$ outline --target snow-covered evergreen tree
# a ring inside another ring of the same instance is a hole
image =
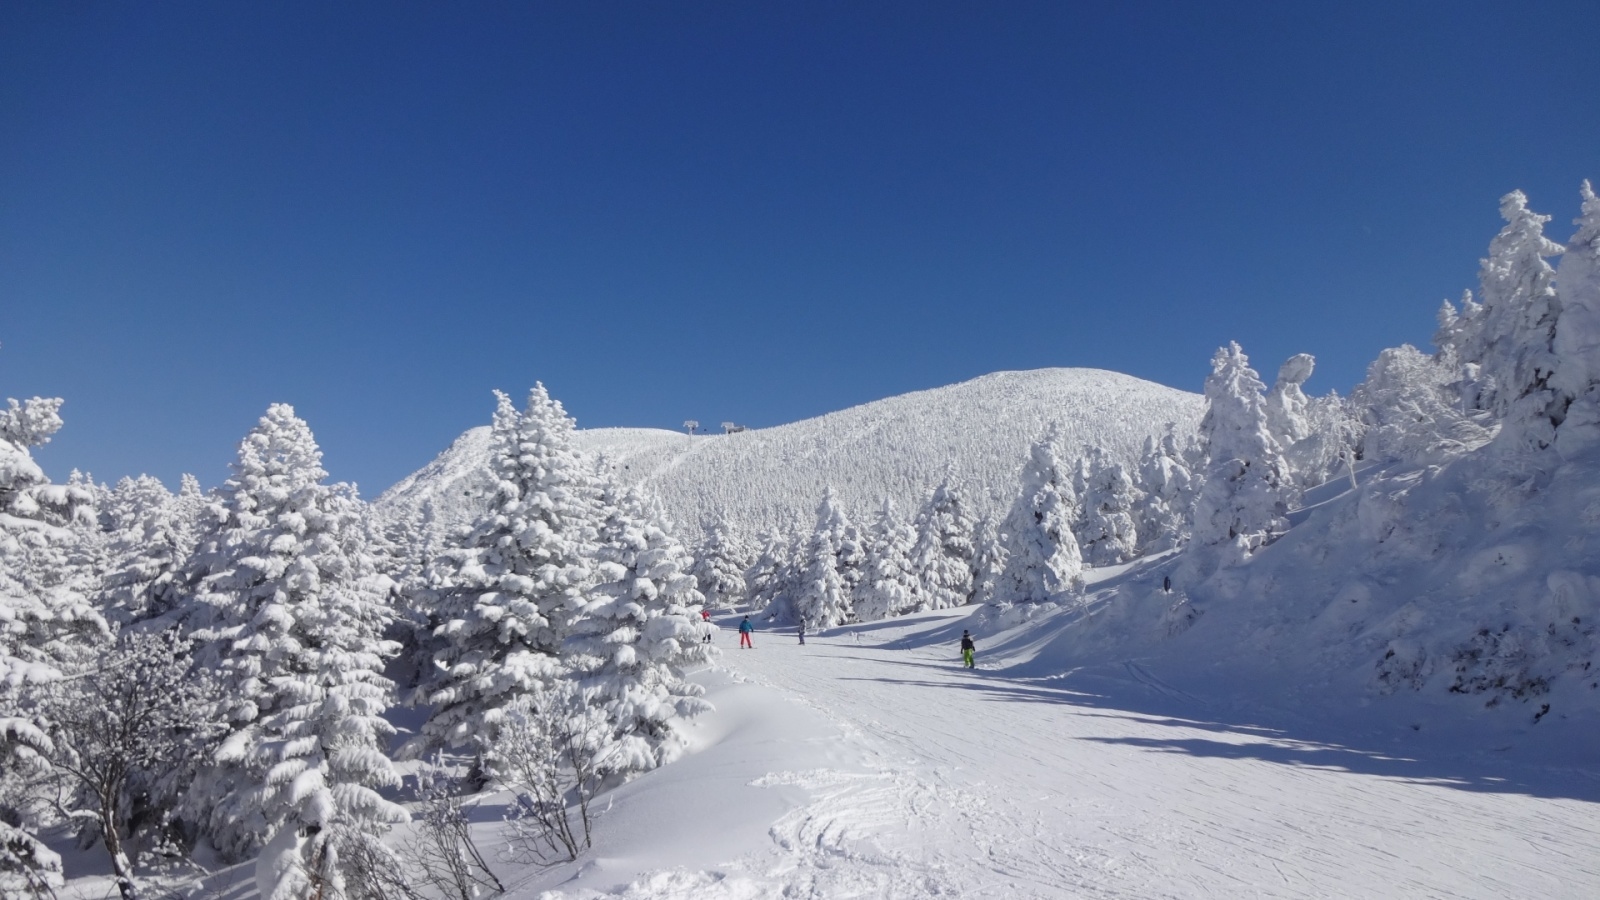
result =
[[[1538,449],[1550,445],[1564,408],[1549,383],[1557,365],[1553,344],[1561,309],[1554,286],[1555,272],[1545,258],[1560,254],[1564,248],[1542,234],[1549,217],[1532,212],[1523,193],[1515,190],[1501,198],[1500,211],[1507,224],[1491,242],[1488,256],[1480,262],[1480,295],[1475,306],[1469,304],[1454,318],[1442,316],[1439,337],[1445,357],[1463,366],[1477,366],[1470,376],[1476,401],[1504,421],[1497,443],[1507,447]]]
[[[911,567],[911,555],[917,536],[912,524],[897,517],[892,500],[885,498],[876,519],[868,533],[863,576],[856,588],[854,602],[857,619],[864,622],[877,620],[906,612],[917,607],[918,575]]]
[[[1560,361],[1550,383],[1567,406],[1558,430],[1557,447],[1564,456],[1573,458],[1600,444],[1600,200],[1586,180],[1581,187],[1582,204],[1580,216],[1575,221],[1578,227],[1560,260],[1555,281],[1561,309],[1553,350]]]
[[[691,571],[707,607],[732,607],[742,602],[746,594],[746,572],[756,561],[756,554],[721,520],[708,529],[705,542],[695,554],[695,561]]]
[[[998,530],[1005,563],[995,591],[995,601],[1002,603],[1041,602],[1061,593],[1082,588],[1082,556],[1072,525],[1077,518],[1076,496],[1071,485],[1075,467],[1065,466],[1059,456],[1057,431],[1054,427],[1031,448],[1029,458],[1022,471],[1020,493]]]
[[[975,521],[958,488],[947,477],[931,494],[916,518],[917,542],[912,551],[912,568],[921,578],[917,610],[922,611],[963,605],[971,601],[973,562],[977,554],[973,541]]]
[[[1190,516],[1200,482],[1186,464],[1186,455],[1178,445],[1175,432],[1171,426],[1159,440],[1153,437],[1146,438],[1136,484],[1139,492],[1134,514],[1139,536],[1138,551],[1141,555],[1173,549],[1188,541],[1190,534]]]
[[[745,609],[751,611],[769,608],[781,588],[791,552],[789,540],[783,532],[777,529],[768,529],[758,536],[759,552],[745,572]]]
[[[601,752],[601,773],[625,775],[651,769],[671,761],[683,750],[677,722],[710,709],[699,686],[685,679],[685,668],[706,662],[714,651],[701,641],[697,622],[693,621],[704,601],[687,569],[691,560],[686,550],[664,529],[658,516],[650,516],[637,492],[623,492],[610,483],[601,504],[608,513],[598,535],[596,583],[572,622],[564,646],[564,660],[587,707],[604,712],[615,745]]]
[[[81,486],[52,485],[32,458],[30,448],[47,443],[63,424],[59,412],[62,400],[34,398],[22,403],[8,399],[8,408],[0,410],[0,680],[23,681],[35,676],[47,678],[75,647],[105,639],[106,624],[87,597],[81,571],[73,559],[80,539],[73,526],[93,527],[95,520],[91,493]]]
[[[994,517],[986,515],[975,524],[974,543],[977,553],[973,565],[973,592],[971,602],[975,604],[987,604],[995,601],[1006,563],[1005,549],[999,540],[999,526]]]
[[[22,803],[31,790],[30,775],[42,770],[44,757],[54,749],[41,723],[22,699],[24,690],[60,677],[62,667],[92,646],[103,644],[110,635],[105,622],[91,604],[73,570],[74,525],[93,525],[92,496],[82,487],[52,485],[31,456],[31,448],[45,444],[61,428],[60,399],[33,398],[23,403],[11,399],[0,413],[0,893],[10,896],[46,895],[61,882],[61,859],[37,839]]]
[[[169,613],[181,604],[181,571],[198,538],[200,500],[198,486],[192,476],[186,476],[181,494],[173,495],[159,480],[149,476],[122,479],[109,493],[100,513],[108,544],[108,572],[101,586],[99,604],[109,619],[123,626]]]
[[[1359,449],[1364,459],[1409,461],[1455,455],[1484,444],[1493,434],[1450,402],[1451,384],[1455,374],[1435,359],[1408,345],[1383,350],[1369,367],[1366,380],[1353,391],[1351,403],[1364,427]]]
[[[1264,400],[1268,427],[1280,446],[1289,447],[1309,436],[1311,432],[1307,416],[1310,399],[1303,393],[1303,385],[1314,372],[1315,360],[1311,354],[1300,353],[1290,358],[1280,367],[1277,378]]]
[[[518,697],[540,692],[563,673],[559,653],[593,586],[592,563],[599,522],[598,488],[593,467],[573,446],[574,422],[540,384],[531,391],[525,407],[520,413],[507,395],[497,392],[490,463],[496,483],[495,502],[457,546],[445,552],[430,570],[430,587],[420,602],[434,624],[430,640],[434,668],[413,695],[413,702],[432,707],[427,722],[404,750],[410,756],[426,755],[442,747],[470,747],[480,753],[491,746],[504,709]]]
[[[1285,517],[1293,489],[1280,447],[1268,429],[1264,397],[1265,386],[1236,342],[1217,351],[1205,387],[1207,409],[1200,427],[1208,461],[1205,480],[1196,501],[1193,524],[1193,541],[1199,547],[1222,548],[1219,563],[1238,562],[1287,528]]]
[[[799,579],[794,587],[793,604],[795,614],[808,629],[816,630],[846,623],[854,618],[852,583],[843,574],[845,551],[851,551],[857,583],[860,579],[860,543],[857,534],[840,507],[831,486],[818,506],[816,525],[797,564]]]
[[[1080,528],[1078,536],[1084,561],[1093,566],[1115,565],[1133,557],[1137,549],[1138,541],[1134,511],[1139,499],[1133,480],[1121,464],[1112,461],[1102,448],[1096,447],[1087,456],[1090,463],[1086,489],[1080,501],[1082,507]]]
[[[383,717],[394,687],[382,674],[384,661],[398,649],[380,636],[389,616],[381,581],[363,547],[360,503],[347,485],[324,485],[321,455],[309,428],[288,405],[276,404],[242,442],[232,473],[210,508],[208,527],[191,561],[189,583],[196,586],[194,616],[200,665],[220,677],[227,695],[224,712],[228,734],[192,793],[207,808],[206,829],[219,850],[234,858],[252,853],[281,833],[316,833],[305,849],[326,864],[335,841],[374,838],[407,814],[377,791],[400,780],[383,752],[395,731]]]

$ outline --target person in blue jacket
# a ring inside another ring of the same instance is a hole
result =
[[[738,629],[740,634],[740,648],[753,648],[752,638],[753,626],[748,616],[745,616],[741,622]]]

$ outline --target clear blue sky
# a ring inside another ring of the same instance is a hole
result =
[[[65,396],[67,427],[39,456],[55,478],[78,466],[105,480],[140,472],[220,483],[239,439],[272,401],[292,402],[319,436],[330,472],[374,495],[492,413],[492,387],[519,394],[542,379],[583,425],[776,424],[1003,369],[1092,365],[1198,391],[1216,345],[1238,339],[1267,378],[1295,351],[1318,356],[1312,391],[1349,390],[1381,347],[1429,341],[1439,300],[1474,285],[1477,262],[1498,226],[1497,197],[1521,187],[1567,238],[1581,178],[1600,178],[1600,3],[872,3],[12,3],[0,4],[0,396]]]

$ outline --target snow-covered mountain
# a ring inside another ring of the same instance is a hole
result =
[[[1202,397],[1121,374],[1095,369],[1055,368],[995,373],[955,385],[901,395],[787,425],[722,435],[691,435],[658,429],[616,428],[581,430],[577,442],[587,451],[606,455],[629,483],[645,483],[688,538],[710,519],[725,519],[731,527],[748,535],[761,528],[809,523],[816,505],[830,484],[851,516],[862,517],[888,495],[905,515],[915,511],[927,492],[947,475],[967,494],[978,514],[1002,514],[1018,489],[1018,474],[1031,446],[1052,422],[1059,424],[1062,448],[1101,445],[1117,462],[1136,464],[1143,441],[1173,425],[1181,436],[1193,432],[1202,413]],[[423,518],[439,528],[465,522],[477,514],[490,490],[486,460],[490,429],[481,426],[465,433],[432,463],[392,487],[375,502],[385,513],[398,518]]]

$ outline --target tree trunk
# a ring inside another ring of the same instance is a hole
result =
[[[104,840],[111,858],[113,872],[122,900],[139,900],[139,894],[134,877],[133,866],[121,847],[120,838],[117,828],[115,803],[108,797],[102,797],[100,816]]]

